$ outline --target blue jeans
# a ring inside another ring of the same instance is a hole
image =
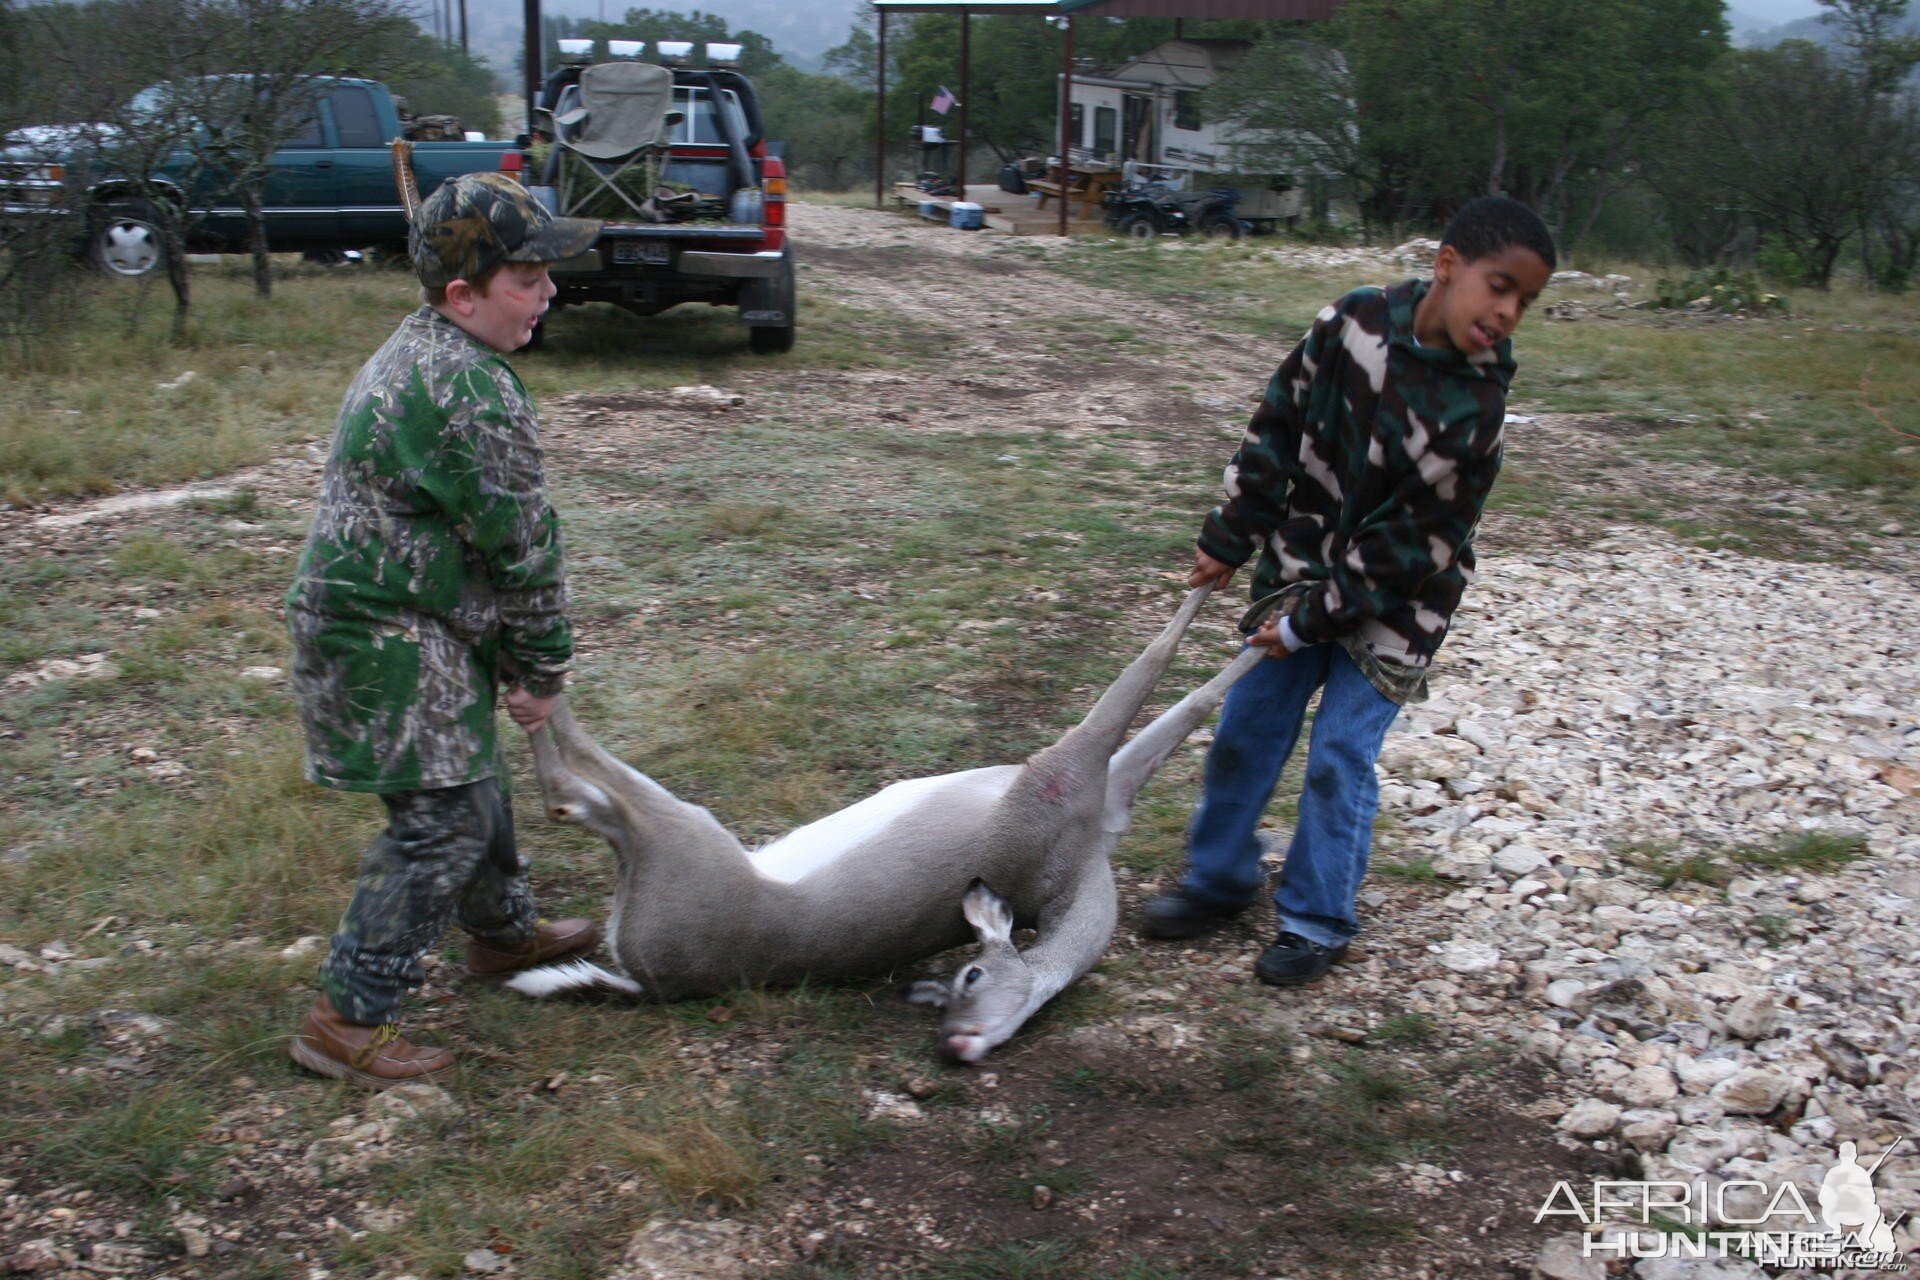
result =
[[[1275,897],[1281,929],[1326,946],[1341,946],[1357,933],[1356,900],[1367,865],[1379,792],[1373,766],[1400,706],[1377,691],[1341,646],[1321,643],[1281,659],[1262,661],[1229,690],[1206,762],[1203,795],[1188,832],[1189,858],[1179,886],[1190,898],[1211,903],[1240,903],[1261,886],[1260,845],[1255,830],[1300,734],[1308,702],[1315,689],[1324,687],[1311,734],[1297,823]]]

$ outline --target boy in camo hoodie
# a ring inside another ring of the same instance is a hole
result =
[[[322,785],[380,795],[389,824],[364,857],[354,892],[320,971],[322,992],[289,1046],[294,1061],[324,1075],[377,1088],[446,1071],[453,1055],[406,1041],[393,1024],[402,994],[425,978],[421,962],[451,919],[468,932],[467,972],[493,977],[593,946],[599,929],[588,920],[540,921],[515,841],[494,723],[497,687],[505,683],[508,715],[532,733],[559,701],[571,652],[560,529],[546,495],[535,407],[502,355],[524,345],[555,291],[544,264],[582,252],[598,233],[598,223],[552,217],[518,184],[498,174],[474,174],[444,184],[419,206],[409,252],[427,303],[406,318],[357,375],[344,398],[312,528],[286,601],[309,776]]]
[[[1224,586],[1256,550],[1263,551],[1252,593],[1269,611],[1247,639],[1271,654],[1229,692],[1207,760],[1203,793],[1188,834],[1188,861],[1176,887],[1146,903],[1142,931],[1153,938],[1189,938],[1217,927],[1252,904],[1262,882],[1257,825],[1300,733],[1309,697],[1320,688],[1296,825],[1275,898],[1281,932],[1254,964],[1260,980],[1284,987],[1319,980],[1357,932],[1356,903],[1368,857],[1378,793],[1373,764],[1401,703],[1425,699],[1427,671],[1473,569],[1472,535],[1500,465],[1506,391],[1515,370],[1509,338],[1551,275],[1557,258],[1550,233],[1532,211],[1508,198],[1488,197],[1468,203],[1451,223],[1435,258],[1432,279],[1357,290],[1325,309],[1273,377],[1225,474],[1226,501],[1204,521],[1189,582]]]

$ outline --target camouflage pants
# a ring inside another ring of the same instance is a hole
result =
[[[524,942],[535,929],[536,906],[514,838],[510,802],[501,779],[491,778],[462,786],[381,794],[390,822],[362,860],[354,892],[320,970],[321,986],[337,1011],[351,1022],[371,1025],[391,1021],[404,993],[424,981],[423,960],[452,919],[468,932],[500,942]]]

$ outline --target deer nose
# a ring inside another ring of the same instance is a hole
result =
[[[958,1065],[971,1065],[985,1055],[979,1027],[950,1030],[943,1035],[941,1045],[942,1056],[950,1063]]]

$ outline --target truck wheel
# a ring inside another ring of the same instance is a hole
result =
[[[127,278],[139,278],[164,268],[166,260],[164,243],[153,208],[147,201],[130,201],[106,207],[96,214],[88,243],[88,254],[91,261],[102,273]]]
[[[794,345],[796,334],[795,326],[789,324],[782,326],[757,326],[749,328],[749,346],[751,351],[760,354],[777,354],[791,351]]]
[[[757,354],[776,354],[791,351],[795,341],[797,321],[797,292],[793,253],[790,246],[784,253],[779,273],[771,278],[750,280],[741,292],[738,303],[743,313],[761,312],[785,316],[784,324],[750,325],[749,330],[749,349]]]

